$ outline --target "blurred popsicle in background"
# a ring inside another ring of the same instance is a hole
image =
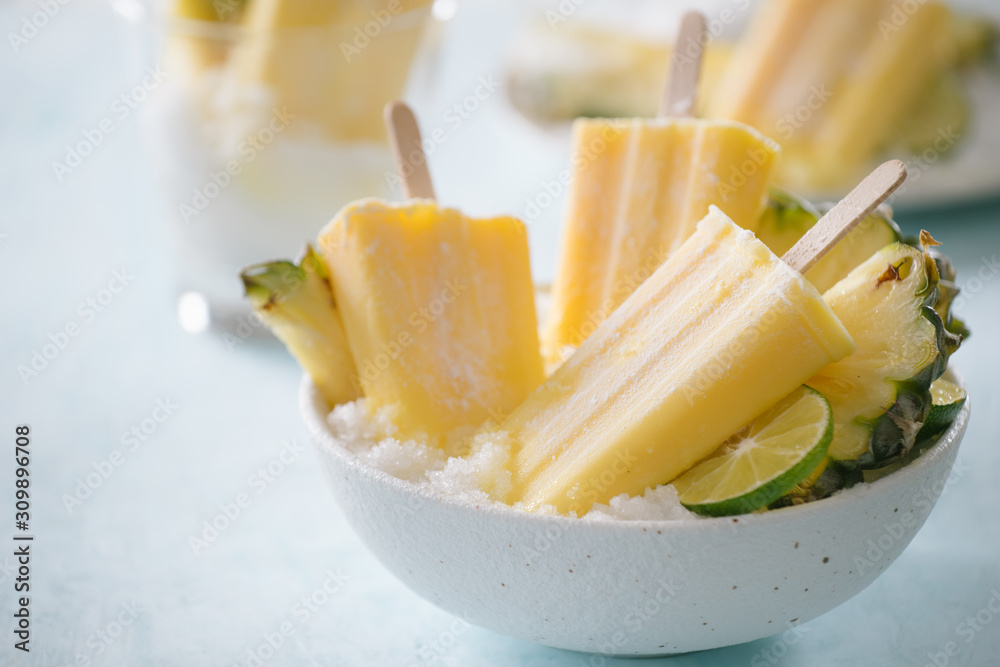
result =
[[[952,12],[941,2],[912,3],[906,10],[892,0],[768,0],[762,4],[746,34],[740,40],[707,108],[710,114],[745,122],[775,136],[785,150],[778,182],[793,189],[834,190],[855,179],[894,138],[894,134],[955,60]]]
[[[578,119],[574,126],[573,175],[551,307],[542,339],[547,363],[556,364],[575,348],[631,294],[633,290],[691,235],[711,206],[717,206],[742,228],[756,229],[770,183],[770,173],[779,153],[777,145],[751,127],[739,123],[691,118],[696,105],[701,54],[699,50],[671,58],[672,71],[664,91],[660,117],[649,119]],[[683,21],[679,42],[696,44],[705,27],[702,15],[691,11]]]
[[[931,149],[935,156],[920,171],[934,166],[934,175],[942,173],[940,184],[929,191],[945,194],[988,188],[991,180],[943,172],[953,153],[967,152],[992,131],[986,119],[995,113],[1000,91],[1000,76],[990,62],[995,58],[997,27],[989,17],[967,13],[943,2],[897,3],[890,0],[762,0],[737,6],[721,3],[705,10],[708,15],[699,115],[747,123],[781,144],[784,156],[776,172],[776,183],[815,198],[841,195],[859,176],[886,157],[918,156]],[[510,104],[527,117],[548,127],[581,116],[651,116],[659,103],[652,90],[664,78],[674,40],[662,30],[648,29],[649,13],[640,13],[633,23],[612,20],[617,5],[589,5],[553,26],[543,19],[523,31],[510,56],[508,76]],[[974,173],[997,161],[977,153],[964,171]],[[684,3],[638,3],[628,5],[659,7],[660,14],[678,13]],[[926,192],[931,177],[924,177],[920,188]]]
[[[232,82],[240,103],[287,107],[297,118],[296,127],[302,132],[315,132],[318,137],[337,141],[384,140],[385,134],[380,112],[386,102],[401,96],[420,37],[425,15],[411,13],[428,7],[433,0],[356,0],[351,2],[308,0],[249,0],[244,26],[249,39],[237,44],[232,55]],[[364,39],[359,39],[352,29],[373,21],[379,29],[373,38],[363,31]],[[331,26],[352,27],[349,40],[344,34],[331,35]]]

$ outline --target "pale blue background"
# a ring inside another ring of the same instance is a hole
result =
[[[157,191],[145,168],[137,118],[128,119],[61,185],[49,166],[82,131],[107,114],[113,99],[133,85],[124,30],[104,3],[70,0],[55,19],[17,55],[0,43],[0,278],[2,282],[0,357],[0,442],[12,444],[14,423],[30,423],[33,430],[33,649],[30,658],[12,650],[10,560],[0,554],[1,664],[69,665],[78,659],[104,665],[231,665],[288,618],[295,619],[293,636],[266,665],[582,665],[588,656],[536,646],[473,627],[466,629],[395,581],[358,542],[329,493],[312,449],[307,449],[259,496],[247,478],[278,455],[284,441],[308,442],[295,405],[299,371],[280,348],[254,340],[230,350],[218,336],[185,334],[173,320],[173,282]],[[872,587],[841,607],[803,626],[804,634],[778,665],[925,664],[951,640],[961,645],[952,665],[1000,665],[1000,617],[966,643],[956,626],[985,607],[1000,584],[1000,398],[996,389],[1000,370],[1000,275],[993,274],[960,308],[975,333],[954,360],[972,388],[973,419],[958,459],[964,473],[947,492],[914,542]],[[560,168],[565,155],[542,146],[528,131],[498,136],[491,130],[507,122],[496,98],[444,145],[433,164],[441,199],[477,212],[520,211],[526,197]],[[963,207],[898,216],[907,232],[929,227],[955,260],[964,283],[1000,252],[1000,199]],[[497,70],[494,59],[506,30],[503,1],[464,5],[445,50],[463,57],[447,61],[440,100],[460,99],[479,74]],[[76,306],[108,284],[112,271],[123,267],[136,278],[37,378],[23,384],[15,369],[69,322],[80,321]],[[121,434],[150,415],[158,398],[177,402],[177,411],[77,509],[69,514],[59,498],[121,444]],[[240,492],[250,492],[253,505],[199,557],[188,547],[188,537]],[[674,665],[767,664],[760,653],[776,645],[773,637],[742,646],[649,663]],[[322,584],[329,569],[349,579],[305,624],[291,612],[298,600]],[[141,607],[137,620],[100,656],[88,638],[114,621],[124,602]],[[537,274],[550,275],[556,221],[547,217],[532,227]],[[0,456],[0,492],[4,541],[11,532],[11,454]],[[21,1],[0,7],[0,33],[6,35],[35,4]],[[461,630],[451,647],[435,653],[430,642],[449,642],[452,627]],[[462,168],[476,157],[477,170]]]

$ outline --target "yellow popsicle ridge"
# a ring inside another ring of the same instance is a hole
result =
[[[508,502],[523,502],[531,511],[549,503],[561,512],[585,513],[591,505],[622,493],[641,494],[648,487],[668,482],[711,453],[718,445],[827,364],[854,352],[853,340],[813,286],[714,206],[698,226],[697,231],[616,310],[551,377],[530,395],[500,426],[512,444],[512,489]]]
[[[749,126],[733,122],[686,119],[578,119],[574,126],[576,155],[558,271],[553,286],[552,308],[542,337],[546,359],[552,363],[563,356],[566,348],[575,348],[693,232],[712,204],[718,206],[741,227],[754,230],[764,207],[770,174],[779,152],[778,146]]]

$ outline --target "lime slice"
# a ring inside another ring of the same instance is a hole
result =
[[[966,400],[966,393],[964,389],[951,381],[940,378],[933,382],[930,388],[932,399],[932,406],[926,419],[918,435],[918,440],[934,435],[948,427],[960,411]]]
[[[751,512],[765,507],[808,478],[822,461],[833,435],[833,415],[829,404],[824,396],[810,387],[802,386],[728,440],[708,458],[673,481],[681,503],[690,510],[701,514],[721,516]]]

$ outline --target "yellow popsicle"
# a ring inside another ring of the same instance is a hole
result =
[[[429,6],[432,0],[361,0],[354,2],[327,0],[253,0],[247,11],[245,35],[233,55],[232,71],[240,105],[267,103],[267,113],[272,105],[286,110],[297,118],[290,131],[342,141],[361,140],[383,140],[386,134],[379,113],[386,102],[401,95],[427,18],[420,10]]]
[[[714,206],[694,234],[585,341],[579,349],[498,427],[512,443],[512,490],[507,500],[534,510],[548,503],[561,512],[585,513],[592,505],[622,493],[640,494],[648,487],[666,483],[712,452],[719,444],[832,361],[843,358],[855,349],[850,336],[813,286]]]
[[[443,438],[459,426],[478,426],[491,417],[513,410],[543,379],[525,226],[515,218],[470,219],[455,209],[440,207],[432,201],[416,199],[397,206],[369,198],[346,206],[320,234],[319,244],[329,267],[336,301],[357,370],[355,378],[371,408],[391,408],[394,422],[406,435],[420,433]]]
[[[553,363],[575,348],[635,290],[661,263],[691,235],[712,204],[719,207],[740,226],[754,230],[764,206],[771,171],[778,155],[778,146],[749,126],[731,122],[688,119],[576,120],[574,168],[557,275],[553,285],[552,306],[543,335],[543,347],[547,361]]]
[[[826,157],[825,163],[856,165],[851,177],[864,169],[874,153],[888,141],[898,123],[918,104],[927,84],[947,66],[951,54],[949,37],[952,14],[947,6],[938,2],[927,2],[917,5],[912,13],[903,12],[902,16],[896,15],[902,5],[890,2],[878,22],[877,33],[871,38],[862,55],[863,65],[853,72],[850,84],[845,86],[841,94],[830,99],[829,113],[822,116],[822,121],[817,129],[815,153]]]
[[[707,106],[708,115],[747,123],[775,138],[782,146],[785,155],[775,180],[792,189],[820,190],[839,189],[855,180],[893,138],[902,121],[920,103],[920,96],[948,65],[952,57],[951,12],[944,4],[935,1],[903,3],[892,0],[766,0],[737,46]]]

